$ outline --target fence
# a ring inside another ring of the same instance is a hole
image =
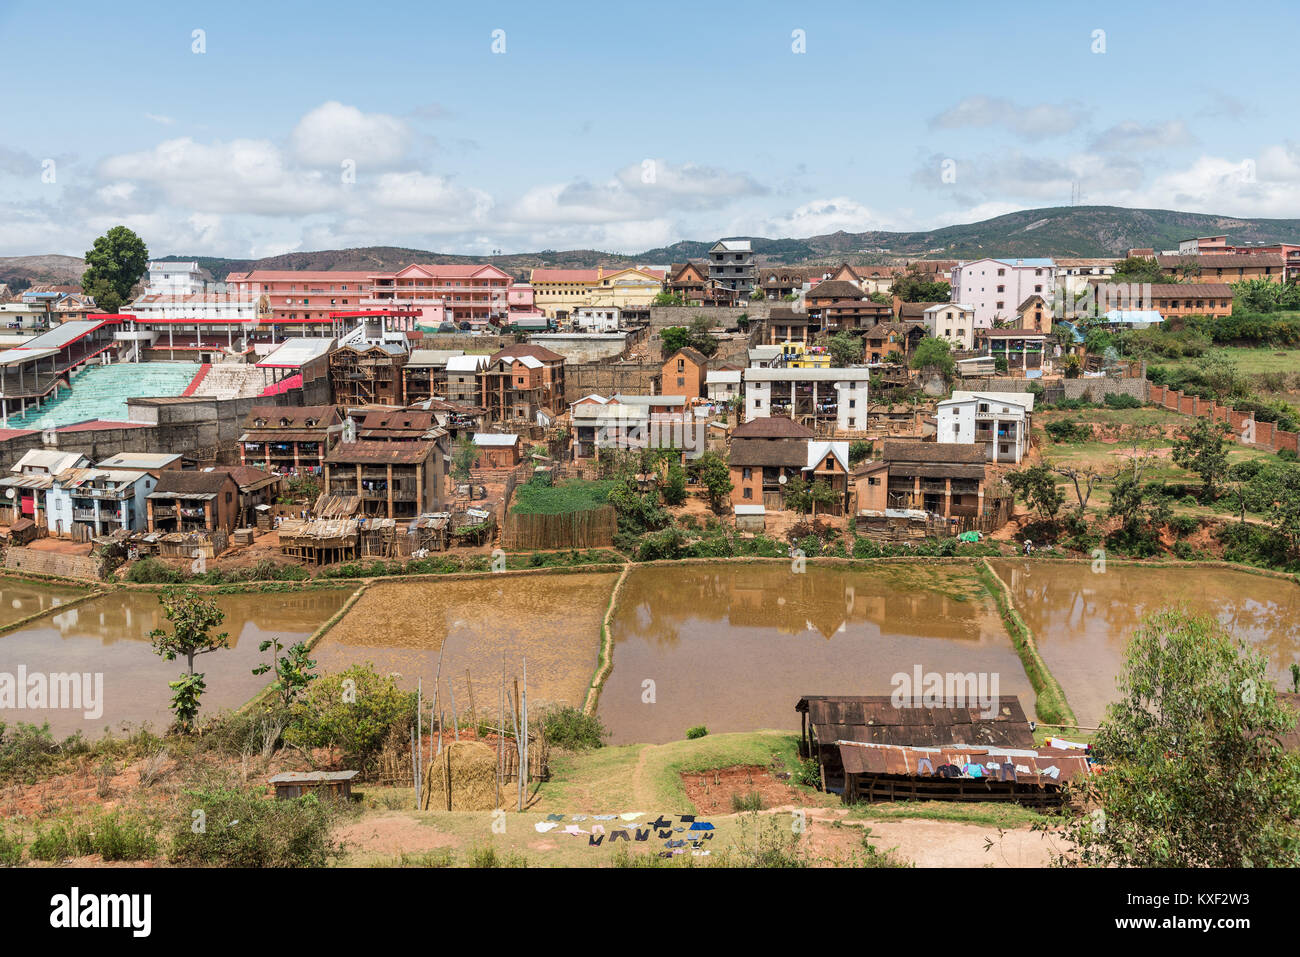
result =
[[[606,547],[612,544],[617,528],[617,516],[613,506],[605,505],[590,510],[560,514],[523,514],[507,512],[501,531],[501,547],[508,550],[582,548]]]
[[[1171,411],[1227,424],[1233,437],[1239,442],[1276,451],[1287,450],[1295,452],[1300,451],[1300,433],[1281,430],[1273,423],[1257,421],[1252,413],[1239,411],[1229,406],[1223,406],[1210,399],[1205,399],[1152,384],[1149,387],[1149,401]]]

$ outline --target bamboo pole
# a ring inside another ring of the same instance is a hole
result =
[[[529,772],[528,762],[529,754],[529,728],[527,694],[527,681],[526,658],[523,659],[523,708],[522,712],[523,720],[523,755],[520,778],[523,783],[523,790],[526,801],[527,795]]]
[[[454,687],[449,679],[449,694],[451,701],[451,707],[454,731],[455,735],[455,741],[459,742],[459,730],[456,705],[454,695]]]
[[[471,722],[477,729],[477,720],[474,693],[470,668],[466,668],[466,676],[470,710]]]
[[[415,775],[417,803],[418,810],[421,798],[422,771],[422,679],[417,679],[417,710],[416,733]]]
[[[517,707],[514,700],[511,701],[512,709],[511,713],[515,736],[516,751],[518,752],[520,748],[519,721],[519,715]],[[517,795],[518,811],[522,812],[523,806],[522,773],[517,776]],[[518,756],[522,759],[521,751]]]

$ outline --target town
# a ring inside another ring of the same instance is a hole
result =
[[[299,947],[374,948],[381,917],[439,918],[427,886],[438,870],[472,881],[453,903],[462,920],[513,931],[560,914],[557,896],[521,898],[545,868],[574,914],[610,920],[636,882],[729,879],[724,898],[755,904],[806,878],[866,871],[857,895],[904,926],[929,926],[957,868],[998,871],[963,884],[959,910],[996,918],[1009,909],[1082,931],[1262,929],[1284,917],[1285,874],[1300,866],[1300,148],[1276,77],[1295,47],[1287,29],[1228,30],[1220,6],[1094,3],[1086,10],[1009,1],[925,13],[839,4],[387,4],[47,4],[10,0],[0,12],[8,59],[0,202],[0,890],[19,930],[192,945],[250,946],[249,898]],[[763,945],[803,946],[798,908]],[[200,900],[226,900],[234,877],[244,901],[200,924]],[[1189,72],[1187,50],[1213,37],[1210,62]],[[760,934],[761,910],[721,920]]]

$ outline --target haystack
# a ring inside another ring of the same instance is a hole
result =
[[[441,755],[435,755],[424,768],[421,808],[427,810],[444,810],[469,811],[491,810],[502,806],[502,800],[497,784],[497,753],[493,748],[480,742],[462,741],[445,745]],[[448,805],[448,783],[450,783],[451,799]]]

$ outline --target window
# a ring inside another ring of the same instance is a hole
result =
[[[850,399],[848,404],[850,409],[855,408],[856,404],[856,400],[854,399]]]
[[[997,293],[1005,293],[1005,285],[999,285],[995,288]]]
[[[680,376],[677,379],[677,386],[684,387],[685,383],[684,377]]]
[[[834,470],[834,460],[833,456],[828,456],[825,462],[825,468],[829,470]]]
[[[742,471],[742,481],[748,481],[752,479],[752,467],[744,467]]]
[[[762,399],[757,397],[754,401],[754,407],[757,409],[762,407]]]
[[[743,499],[752,499],[752,489],[749,487],[744,487],[742,494]]]

